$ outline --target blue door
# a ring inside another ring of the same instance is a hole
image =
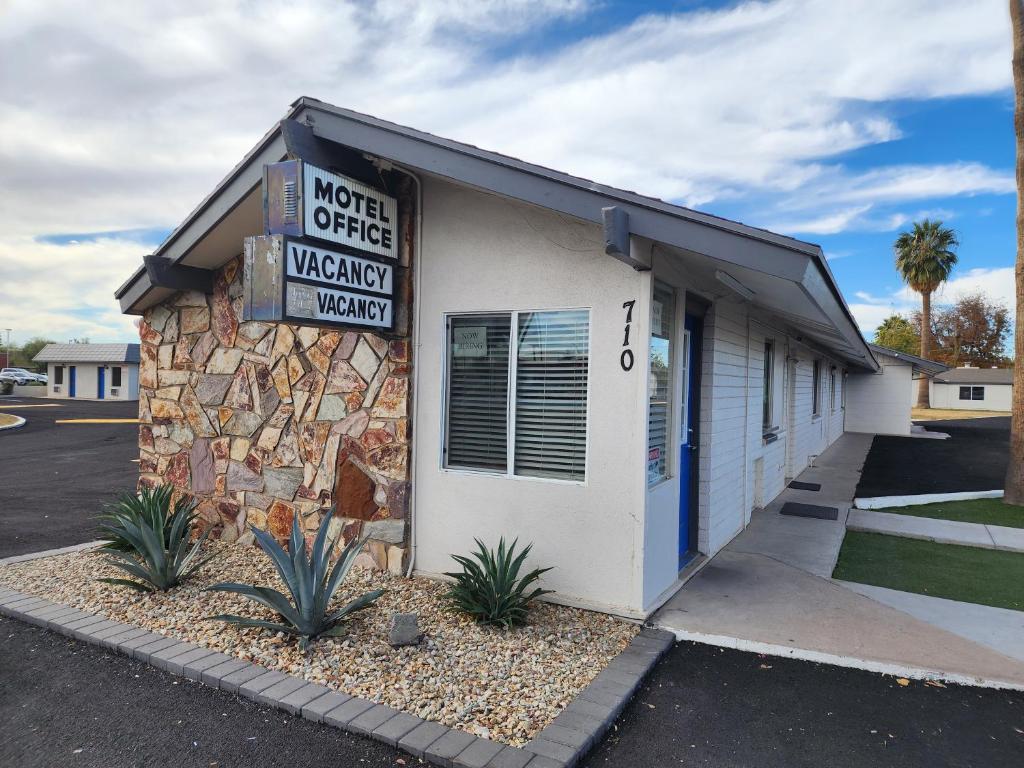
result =
[[[76,366],[69,366],[69,397],[74,398],[76,395]]]
[[[100,365],[97,369],[98,373],[97,381],[98,383],[98,392],[97,397],[101,400],[105,398],[105,369]]]
[[[688,313],[685,316],[685,329],[681,353],[681,375],[683,383],[681,415],[679,490],[679,567],[680,571],[696,554],[697,502],[697,451],[699,443],[699,403],[701,318]]]

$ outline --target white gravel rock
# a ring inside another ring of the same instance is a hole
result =
[[[547,724],[636,636],[638,626],[603,614],[541,602],[534,604],[528,625],[509,631],[484,627],[452,609],[444,597],[446,584],[422,578],[407,578],[355,568],[336,593],[338,605],[374,588],[384,588],[384,595],[368,609],[353,615],[347,637],[320,639],[307,654],[300,652],[294,639],[268,630],[239,628],[207,618],[223,612],[274,619],[269,611],[237,595],[202,591],[215,582],[229,580],[283,588],[269,560],[254,548],[210,543],[219,554],[187,583],[167,593],[137,594],[128,589],[95,581],[96,577],[122,575],[95,552],[79,552],[0,567],[0,584],[191,642],[385,704],[399,710],[511,745],[522,746]],[[393,648],[387,643],[389,617],[396,612],[416,612],[425,638],[418,646]]]

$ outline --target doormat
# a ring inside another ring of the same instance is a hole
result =
[[[814,491],[816,492],[821,490],[821,483],[813,483],[793,480],[788,485],[789,488],[800,490]]]
[[[780,513],[784,515],[813,518],[827,520],[837,520],[838,514],[838,509],[834,507],[788,502],[783,505]]]

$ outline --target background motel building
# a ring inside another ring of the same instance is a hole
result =
[[[48,380],[46,396],[54,398],[138,400],[139,344],[105,344],[75,343],[71,344],[47,344],[33,359],[36,363],[46,363]]]
[[[983,368],[966,366],[950,369],[934,377],[931,382],[930,401],[933,408],[972,410],[1012,411],[1013,368]]]
[[[857,410],[874,408],[870,391],[886,378],[851,316],[819,247],[304,98],[247,155],[117,292],[123,311],[141,316],[140,482],[172,482],[202,498],[201,514],[227,540],[244,537],[247,523],[284,535],[295,514],[312,527],[327,504],[337,503],[337,527],[347,539],[361,529],[371,536],[362,564],[431,576],[452,568],[450,555],[502,536],[535,543],[531,564],[556,566],[545,578],[559,601],[630,616],[646,616],[675,591],[699,558],[713,555],[749,524],[752,509],[765,505],[852,423],[865,423],[846,393],[857,382]],[[318,299],[343,284],[339,263],[385,265],[392,278],[387,328],[360,313],[347,325]],[[374,224],[393,229],[390,245],[352,240]],[[331,269],[311,271],[295,243]]]

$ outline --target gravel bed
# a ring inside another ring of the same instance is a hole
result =
[[[510,631],[482,627],[450,608],[443,596],[447,585],[421,577],[408,579],[354,568],[335,596],[339,604],[377,587],[386,591],[374,605],[350,618],[347,637],[321,639],[304,655],[291,638],[264,629],[243,629],[205,618],[223,612],[271,619],[271,611],[236,595],[202,591],[206,586],[225,579],[284,588],[268,559],[257,549],[211,542],[219,554],[187,583],[168,593],[138,594],[128,589],[95,581],[98,576],[124,576],[96,552],[79,552],[0,567],[0,584],[214,649],[407,712],[507,744],[521,746],[548,724],[629,642],[638,631],[638,626],[603,614],[546,603],[534,603],[529,625]],[[387,626],[391,613],[417,611],[425,638],[419,646],[394,649],[387,642]]]

